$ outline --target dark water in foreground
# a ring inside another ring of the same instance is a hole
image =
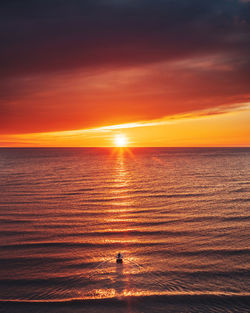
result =
[[[7,312],[171,312],[250,312],[250,149],[164,149],[160,148],[120,150],[94,149],[0,149],[0,312]],[[115,254],[120,251],[124,254],[124,265],[115,264]]]

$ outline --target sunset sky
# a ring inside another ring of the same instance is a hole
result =
[[[1,39],[0,48],[0,146],[112,146],[117,135],[126,135],[128,146],[250,146],[250,1],[243,0],[85,0],[2,0],[0,6]]]

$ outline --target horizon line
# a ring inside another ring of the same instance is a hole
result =
[[[138,149],[143,148],[141,149],[148,148],[250,148],[250,144],[249,146],[129,146],[125,147],[109,146],[0,146],[0,149],[47,149],[52,148],[52,149],[56,148],[60,149],[61,148],[66,148],[71,149],[69,148],[75,149],[73,148],[82,149],[98,148],[105,149],[112,149],[121,150],[134,149],[134,148]]]

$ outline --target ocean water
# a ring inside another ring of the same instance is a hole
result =
[[[152,312],[250,312],[250,148],[138,148],[130,149],[78,148],[10,149],[1,148],[0,156],[0,312]],[[124,256],[124,264],[116,264],[115,256],[120,251]]]

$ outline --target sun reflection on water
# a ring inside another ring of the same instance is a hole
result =
[[[131,164],[138,164],[130,161],[133,160],[133,155],[129,148],[114,148],[109,158],[110,170],[109,182],[105,181],[108,186],[105,196],[109,201],[108,206],[105,210],[100,221],[104,226],[104,232],[112,234],[98,239],[98,244],[103,243],[109,250],[110,255],[106,254],[106,260],[103,262],[104,266],[95,271],[95,275],[100,278],[107,280],[106,288],[99,289],[95,289],[94,294],[94,298],[104,298],[113,297],[120,298],[129,295],[133,295],[131,277],[142,270],[137,265],[140,261],[137,254],[138,246],[140,246],[140,238],[132,233],[135,229],[131,225],[133,218],[131,215],[136,208],[135,198],[132,192],[134,189],[134,182],[133,173],[131,170]],[[124,256],[124,260],[123,264],[115,264],[115,256],[120,251]],[[111,249],[108,247],[116,247]]]
[[[137,244],[139,240],[128,235],[131,228],[130,225],[130,220],[129,213],[133,204],[133,198],[130,193],[132,189],[131,184],[131,179],[129,171],[127,168],[127,158],[131,158],[132,154],[129,148],[120,148],[114,149],[112,157],[114,161],[113,182],[113,188],[112,193],[117,195],[117,197],[113,207],[109,211],[109,216],[107,222],[112,224],[117,223],[118,237],[109,240],[114,244],[122,246],[118,250],[124,254],[124,263],[116,265],[115,275],[113,279],[115,293],[115,297],[124,297],[130,289],[130,279],[131,263],[128,262],[128,255],[132,254],[131,248],[131,244]]]

